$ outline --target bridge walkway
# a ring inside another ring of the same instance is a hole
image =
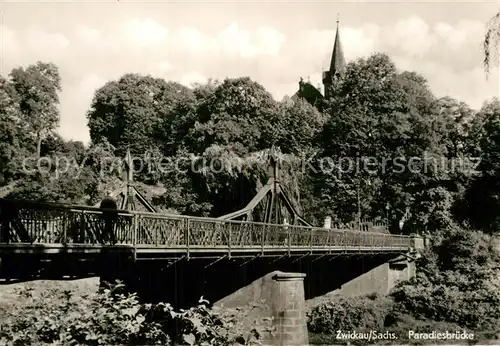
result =
[[[48,203],[40,203],[0,199],[0,254],[55,254],[64,252],[70,254],[92,254],[106,252],[122,252],[131,253],[135,259],[166,257],[204,258],[300,255],[316,255],[364,253],[405,253],[414,248],[413,237],[383,233],[359,231],[348,229],[327,229],[316,227],[296,225],[281,225],[251,222],[123,210],[105,210],[93,207]]]

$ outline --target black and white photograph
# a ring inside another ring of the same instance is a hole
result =
[[[435,345],[500,345],[500,9],[498,1],[212,0],[77,0],[27,1],[4,0],[0,2],[0,345],[116,346],[121,345],[226,346]]]

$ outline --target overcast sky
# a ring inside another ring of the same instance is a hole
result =
[[[309,78],[315,84],[319,83],[322,70],[327,68],[334,39],[337,12],[339,12],[342,44],[348,61],[377,52],[386,52],[400,69],[417,71],[424,75],[437,96],[449,95],[464,101],[478,109],[485,100],[499,95],[499,69],[494,69],[488,81],[482,68],[481,42],[486,21],[499,9],[496,1],[398,2],[272,1],[201,1],[195,2],[183,1],[91,1],[11,2],[5,0],[0,6],[3,13],[2,56],[2,75],[7,75],[13,67],[31,64],[38,60],[54,62],[59,66],[62,78],[60,133],[67,139],[89,141],[85,115],[95,91],[105,83],[129,72],[149,74],[189,85],[212,78],[248,76],[262,84],[279,100],[286,94],[291,95],[296,91],[300,77]]]

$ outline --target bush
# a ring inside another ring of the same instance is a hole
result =
[[[247,317],[252,309],[260,305],[235,309],[221,309],[215,308],[211,309],[207,308],[208,301],[201,299],[198,306],[179,312],[175,312],[169,304],[160,303],[155,305],[147,304],[143,307],[150,312],[149,318],[153,321],[162,321],[163,330],[169,335],[174,344],[195,345],[205,346],[212,345],[261,345],[261,341],[265,333],[272,332],[271,323],[272,319],[264,319],[261,321],[249,321]]]
[[[126,296],[116,293],[119,286],[112,289],[108,289],[98,294],[79,297],[72,296],[72,292],[55,288],[43,293],[39,298],[33,298],[28,290],[19,293],[29,299],[26,305],[16,307],[9,312],[0,330],[0,343],[12,345],[41,344],[47,343],[56,344],[114,345],[119,344],[169,344],[169,337],[163,333],[159,324],[146,321],[146,316],[142,313],[136,295],[130,295]]]
[[[399,311],[398,307],[390,297],[367,296],[363,297],[341,298],[323,303],[310,310],[308,325],[310,344],[315,345],[323,345],[346,344],[347,340],[337,340],[337,332],[350,333],[354,331],[358,333],[384,332],[389,339],[371,340],[349,340],[350,344],[355,345],[378,344],[410,344],[414,345],[429,344],[429,340],[420,340],[409,339],[408,331],[412,330],[417,333],[446,332],[462,331],[465,329],[454,323],[416,318],[409,314]],[[486,335],[475,333],[475,342],[479,339],[491,339],[492,334]],[[435,344],[450,344],[450,340],[431,340]]]
[[[308,328],[311,333],[335,334],[337,330],[352,331],[383,330],[385,317],[392,305],[392,300],[373,295],[371,296],[348,298],[341,298],[323,303],[311,309],[308,313]]]
[[[168,304],[139,304],[136,294],[126,294],[120,293],[124,285],[118,284],[97,293],[76,298],[69,290],[52,289],[35,299],[28,289],[19,293],[29,301],[22,306],[15,307],[8,311],[3,311],[3,320],[0,329],[0,345],[50,344],[55,345],[151,345],[155,344],[168,345],[173,343],[183,345],[256,345],[269,328],[261,323],[251,328],[238,322],[248,311],[244,309],[218,311],[207,309],[207,301],[201,300],[199,305],[188,310],[177,312]]]
[[[416,277],[411,281],[402,283],[392,293],[396,303],[395,307],[399,311],[413,316],[419,319],[428,319],[453,323],[480,331],[490,330],[497,325],[500,315],[500,286],[498,280],[498,256],[491,246],[491,240],[485,234],[456,226],[452,226],[439,235],[439,240],[430,251],[426,252],[417,264],[418,268]]]
[[[456,324],[445,322],[439,322],[428,320],[419,320],[410,315],[403,314],[393,311],[386,316],[386,328],[384,329],[394,333],[398,338],[397,344],[425,345],[434,344],[439,344],[450,345],[458,342],[451,340],[421,340],[409,339],[408,331],[413,331],[416,333],[430,333],[435,332],[439,333],[460,331],[461,332],[465,330]],[[386,344],[395,343],[394,341],[390,342],[386,342]],[[477,341],[476,336],[474,341]]]

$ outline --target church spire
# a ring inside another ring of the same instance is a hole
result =
[[[330,65],[330,73],[332,77],[340,76],[341,77],[343,76],[345,69],[345,60],[343,51],[340,38],[339,27],[339,15],[337,15],[337,25],[336,34]]]
[[[330,90],[336,79],[343,77],[345,70],[345,60],[343,51],[340,39],[339,24],[339,15],[337,15],[337,24],[336,35],[333,48],[330,64],[329,71],[323,72],[323,80],[325,97],[328,98],[330,97]]]

